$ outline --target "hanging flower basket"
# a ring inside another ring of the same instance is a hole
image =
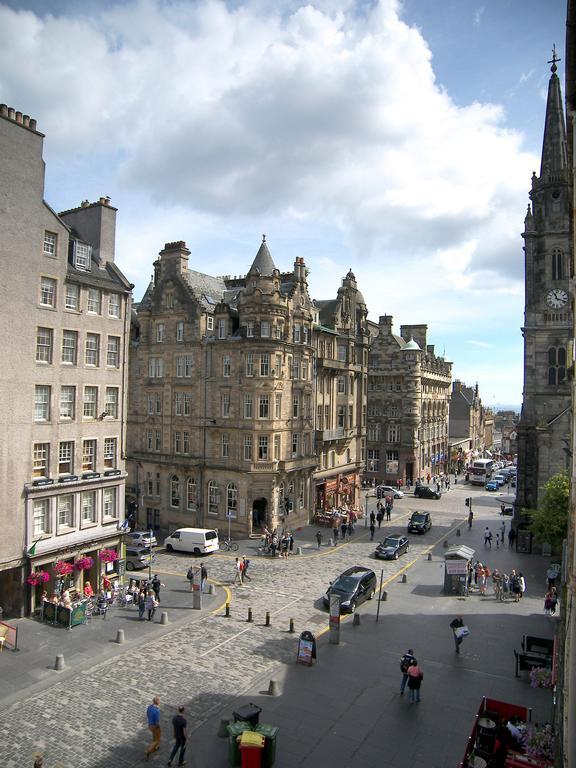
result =
[[[92,557],[88,556],[85,556],[80,558],[76,561],[75,566],[78,570],[89,570],[92,566],[94,561]]]
[[[552,687],[552,672],[548,669],[540,667],[536,667],[531,670],[530,675],[530,684],[532,688],[541,687]]]
[[[36,586],[40,585],[49,581],[50,577],[49,573],[45,571],[41,570],[35,572],[31,574],[27,577],[27,583],[32,586]]]
[[[55,576],[61,577],[69,575],[74,572],[74,567],[71,563],[63,561],[57,561],[53,569]]]
[[[99,553],[99,557],[102,562],[109,563],[116,561],[118,559],[118,555],[116,551],[111,549],[102,549]]]

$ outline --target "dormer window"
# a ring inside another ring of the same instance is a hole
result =
[[[90,271],[91,265],[91,261],[92,247],[85,243],[75,240],[74,243],[74,267],[86,271]]]
[[[219,319],[218,322],[218,338],[221,339],[225,339],[226,337],[226,320],[224,319]]]

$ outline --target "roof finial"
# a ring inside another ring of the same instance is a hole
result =
[[[266,234],[263,234],[262,237],[263,244],[264,243],[266,242]]]
[[[553,46],[553,53],[552,60],[546,62],[552,64],[551,69],[551,73],[556,73],[557,69],[556,62],[558,62],[562,60],[556,55],[555,44]]]

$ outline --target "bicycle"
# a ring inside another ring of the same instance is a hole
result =
[[[224,551],[238,551],[239,545],[235,542],[230,539],[222,539],[219,543],[220,549]]]

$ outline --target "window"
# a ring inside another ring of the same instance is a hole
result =
[[[311,396],[307,393],[304,397],[304,418],[308,419],[312,419],[312,403]]]
[[[321,430],[323,429],[323,409],[322,405],[318,405],[317,408],[317,428]]]
[[[267,353],[260,355],[260,376],[270,376],[270,355]]]
[[[153,448],[153,435],[152,431],[147,431],[146,436],[146,445],[148,450],[152,450]]]
[[[156,430],[155,433],[155,451],[159,453],[162,449],[162,434],[161,430]]]
[[[211,316],[207,316],[207,330],[209,331],[213,331],[214,327],[214,318]]]
[[[222,417],[227,418],[230,416],[230,393],[223,393],[221,397],[221,411]]]
[[[245,394],[244,399],[244,419],[251,419],[253,416],[253,396],[250,394]]]
[[[367,449],[367,463],[368,471],[373,472],[380,472],[380,451],[377,449]]]
[[[189,416],[191,412],[191,397],[189,393],[179,392],[175,392],[175,415],[180,416]]]
[[[58,497],[57,507],[58,523],[58,528],[72,528],[74,524],[73,505],[74,501],[74,497],[71,493],[63,496]]]
[[[83,471],[95,471],[96,465],[96,449],[97,445],[95,440],[89,439],[91,440],[84,440],[83,443],[82,468]]]
[[[74,419],[76,415],[76,387],[66,386],[60,387],[60,419]]]
[[[117,518],[116,503],[116,488],[103,488],[103,514],[104,520]]]
[[[262,321],[260,330],[261,332],[261,337],[264,338],[269,338],[271,334],[271,329],[270,322],[266,321]]]
[[[300,324],[296,323],[295,322],[293,329],[293,341],[298,344],[301,340],[301,328]]]
[[[176,356],[176,376],[179,378],[190,378],[192,374],[192,355],[185,355],[183,356]]]
[[[244,460],[251,461],[252,459],[253,442],[252,435],[244,435]]]
[[[221,454],[222,458],[229,458],[229,433],[223,433],[221,437]]]
[[[254,322],[252,321],[248,321],[246,327],[246,335],[249,339],[250,338],[254,337]]]
[[[226,337],[226,319],[219,319],[218,322],[218,338],[221,339],[225,339]]]
[[[91,313],[100,315],[102,307],[102,295],[100,290],[95,288],[89,288],[88,292],[87,311]]]
[[[294,418],[298,418],[299,414],[300,406],[300,397],[298,393],[297,393],[293,395],[292,412],[292,417]]]
[[[56,304],[56,280],[45,277],[41,277],[40,296],[40,305],[46,307],[55,308]]]
[[[222,362],[223,372],[223,376],[226,377],[230,377],[231,373],[231,360],[229,355],[225,355],[223,358],[223,364]]]
[[[304,433],[302,437],[302,456],[310,456],[310,433]],[[350,459],[348,457],[347,463],[350,463]]]
[[[195,510],[197,505],[197,486],[196,481],[192,478],[188,478],[187,483],[187,509],[191,510]]]
[[[274,459],[276,460],[280,460],[281,456],[281,435],[279,434],[275,434],[274,437]]]
[[[34,420],[37,421],[50,421],[50,409],[51,387],[46,385],[36,385],[35,390],[35,397]]]
[[[66,285],[65,308],[71,310],[79,310],[79,297],[80,293],[78,285],[67,283]]]
[[[83,416],[86,418],[90,418],[95,419],[97,415],[98,393],[98,387],[92,386],[86,386],[84,389]]]
[[[300,375],[300,358],[296,356],[292,359],[291,376],[292,379],[298,379]]]
[[[398,442],[400,438],[400,430],[399,425],[393,424],[388,426],[388,437],[387,435],[388,442]]]
[[[340,361],[345,362],[347,358],[347,350],[345,345],[338,345],[337,349],[338,357],[337,359]]]
[[[167,292],[164,297],[164,303],[166,308],[169,309],[173,309],[175,304],[174,303],[174,297],[173,293],[169,292]]]
[[[33,447],[33,478],[44,477],[49,477],[49,457],[50,443],[35,443]]]
[[[73,474],[74,468],[73,462],[74,454],[74,442],[72,441],[59,442],[58,469],[59,474]]]
[[[208,485],[208,513],[214,515],[218,515],[219,500],[218,487],[216,482],[211,480]]]
[[[147,395],[147,411],[148,415],[161,415],[162,411],[162,396],[158,393],[152,393]]]
[[[292,433],[292,457],[297,457],[299,453],[299,434],[297,433]]]
[[[109,317],[116,318],[120,318],[121,314],[120,307],[120,295],[115,293],[110,293],[108,299],[108,313]]]
[[[57,255],[57,234],[47,231],[44,232],[43,251],[44,255],[53,257]]]
[[[282,408],[282,398],[281,394],[276,394],[275,397],[275,416],[276,420],[281,418]]]
[[[564,279],[563,260],[562,251],[559,249],[554,249],[552,252],[552,280],[560,280]]]
[[[52,363],[53,343],[53,330],[50,328],[38,327],[36,334],[36,362],[48,363]]]
[[[368,441],[380,441],[381,437],[381,424],[379,423],[370,422],[368,425]]]
[[[174,432],[174,452],[178,454],[181,453],[181,432],[178,430]]]
[[[118,413],[119,389],[116,387],[106,387],[105,410],[108,417],[114,418],[118,418]]]
[[[180,484],[178,476],[172,475],[170,482],[170,503],[172,507],[180,507]]]
[[[550,347],[548,351],[548,385],[558,385],[564,383],[566,379],[566,351],[564,347]]]
[[[179,342],[183,342],[184,340],[184,322],[179,320],[176,324],[176,341]]]
[[[49,499],[35,499],[33,502],[33,536],[42,535],[49,532]]]
[[[301,379],[303,380],[307,380],[308,378],[308,358],[304,357],[306,358],[302,358],[301,367]]]
[[[85,352],[85,361],[86,365],[99,366],[99,356],[100,338],[98,334],[87,333],[86,337]]]
[[[269,419],[269,395],[259,395],[259,410],[258,417],[261,419]]]
[[[282,355],[280,354],[276,354],[275,356],[275,360],[274,375],[279,378],[281,377],[282,373]]]
[[[308,344],[309,336],[309,331],[308,326],[304,325],[303,328],[303,342],[304,344]]]
[[[340,428],[344,428],[345,426],[345,406],[341,405],[340,404],[337,408],[337,427]]]
[[[104,443],[104,465],[108,468],[116,468],[117,460],[116,462],[117,454],[117,438],[114,437],[110,438],[105,438]]]
[[[119,368],[120,343],[120,337],[112,336],[108,336],[107,343],[107,366],[112,367]]]
[[[338,394],[345,394],[346,392],[346,381],[344,376],[338,376],[337,381],[337,390]]]
[[[248,352],[246,355],[245,376],[249,377],[254,376],[254,353]]]
[[[353,412],[353,406],[349,404],[348,409],[348,429],[352,429],[354,425]]]
[[[268,461],[268,436],[264,435],[259,435],[258,442],[258,461]]]
[[[77,240],[74,240],[74,266],[78,269],[82,269],[89,273],[90,269],[90,261],[92,257],[92,246],[85,243],[81,243]]]
[[[183,434],[183,451],[186,455],[190,453],[190,434],[188,431],[184,431]]]
[[[164,362],[162,358],[155,357],[151,357],[148,361],[148,374],[149,378],[163,378],[164,374]]]
[[[78,332],[71,330],[63,330],[62,335],[61,360],[63,364],[77,365]]]
[[[165,334],[165,324],[160,322],[156,324],[155,328],[156,332],[156,343],[164,343],[166,339]]]
[[[155,486],[156,486],[155,490],[155,494],[158,498],[160,495],[160,473],[156,472],[155,482]]]
[[[228,517],[234,518],[237,516],[238,498],[238,491],[236,487],[233,483],[229,483],[227,487],[227,500],[226,509]]]
[[[145,481],[146,485],[146,493],[149,497],[153,495],[154,486],[153,481],[153,477],[151,472],[146,472],[146,477]]]
[[[92,491],[81,493],[81,515],[82,523],[92,523],[96,522],[96,493]]]

